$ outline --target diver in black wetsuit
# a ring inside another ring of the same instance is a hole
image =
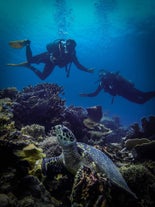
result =
[[[79,69],[86,72],[93,73],[94,69],[91,68],[89,69],[80,64],[76,56],[76,50],[75,52],[76,43],[74,40],[70,39],[67,40],[59,39],[51,43],[46,46],[48,51],[35,56],[32,56],[32,52],[30,46],[30,42],[29,40],[25,40],[13,41],[9,43],[11,47],[16,48],[20,48],[26,46],[26,52],[27,62],[16,64],[6,64],[9,66],[22,66],[26,67],[30,69],[42,80],[46,79],[52,72],[54,70],[55,66],[64,67],[66,68],[67,78],[69,75],[71,65],[72,61],[76,66]],[[37,69],[30,64],[40,64],[38,63],[43,63],[45,64],[44,68],[42,72]]]
[[[121,96],[132,102],[140,104],[143,104],[148,101],[154,97],[155,97],[155,91],[145,92],[139,90],[135,88],[134,84],[122,77],[118,72],[116,73],[108,72],[104,70],[103,69],[101,75],[100,73],[99,85],[95,91],[91,93],[83,93],[79,95],[87,97],[92,97],[96,96],[101,92],[99,91],[103,90],[108,93],[114,97],[117,96],[115,95]]]

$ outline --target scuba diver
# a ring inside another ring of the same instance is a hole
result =
[[[124,78],[120,75],[119,76],[119,72],[114,73],[103,70],[102,69],[99,75],[99,84],[97,88],[94,92],[90,93],[84,93],[80,94],[80,96],[87,97],[92,97],[96,96],[101,92],[99,91],[103,90],[113,96],[112,102],[113,104],[114,98],[116,95],[121,96],[130,101],[139,104],[143,104],[148,101],[154,97],[155,97],[155,91],[145,92],[139,90],[135,88],[134,84]]]
[[[26,46],[26,52],[27,62],[25,62],[17,64],[6,64],[9,66],[23,66],[28,68],[34,72],[41,80],[45,80],[52,72],[56,66],[61,67],[59,68],[65,67],[66,71],[67,77],[69,77],[70,70],[72,62],[76,65],[77,68],[81,70],[86,72],[93,73],[94,69],[91,68],[89,69],[80,64],[76,56],[76,50],[75,52],[76,43],[74,40],[70,39],[66,40],[62,39],[58,39],[53,42],[46,45],[47,51],[43,53],[33,56],[32,57],[32,52],[30,46],[30,40],[21,40],[13,41],[9,42],[9,45],[14,48],[21,48]],[[40,64],[38,63],[43,63],[45,64],[44,68],[42,72],[37,69],[30,64]]]

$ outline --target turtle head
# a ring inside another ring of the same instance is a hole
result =
[[[58,125],[54,126],[54,131],[57,137],[57,139],[59,143],[62,147],[66,147],[72,145],[76,143],[76,139],[74,135],[71,130],[66,127],[67,126],[61,125]]]

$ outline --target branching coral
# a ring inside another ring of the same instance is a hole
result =
[[[31,86],[24,88],[22,92],[18,93],[16,100],[16,102],[13,109],[14,119],[18,127],[23,125],[32,124],[37,124],[45,126],[46,131],[50,129],[52,125],[58,122],[63,118],[63,113],[65,100],[64,102],[59,95],[63,93],[63,88],[58,86],[57,84],[49,84],[45,83],[43,84],[39,84],[33,87]]]

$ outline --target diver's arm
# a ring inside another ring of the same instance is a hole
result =
[[[101,85],[98,86],[98,87],[94,92],[86,94],[87,93],[83,93],[79,95],[81,96],[86,97],[93,97],[98,95],[102,89],[103,89]]]
[[[72,59],[74,64],[75,64],[77,68],[83,71],[93,73],[94,71],[94,69],[92,68],[89,69],[82,65],[81,65],[76,56],[75,54]]]

